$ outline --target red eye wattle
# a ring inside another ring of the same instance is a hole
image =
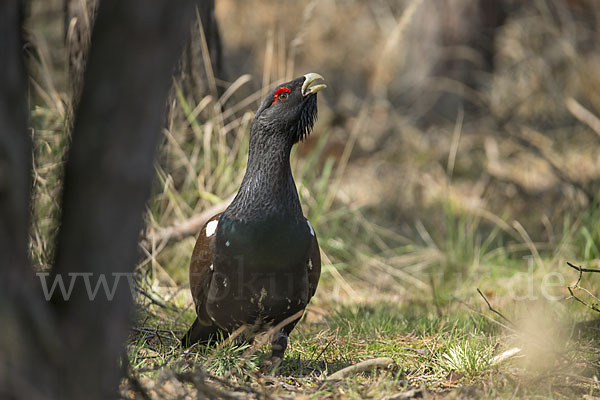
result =
[[[279,87],[274,94],[274,99],[272,103],[272,105],[277,102],[277,101],[279,97],[282,93],[291,93],[291,91],[289,88],[285,87]]]

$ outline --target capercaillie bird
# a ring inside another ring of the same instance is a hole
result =
[[[271,339],[272,349],[271,363],[282,361],[288,341],[288,337],[316,290],[320,275],[321,263],[317,237],[309,221],[304,217],[290,166],[290,153],[293,146],[311,133],[317,114],[317,93],[327,86],[313,83],[323,79],[319,74],[310,73],[279,86],[266,96],[255,115],[251,126],[247,169],[237,194],[225,211],[212,217],[201,230],[192,255],[189,274],[190,286],[196,309],[197,318],[181,341],[184,347],[197,343],[205,344],[227,336],[244,325],[247,338],[283,324]]]

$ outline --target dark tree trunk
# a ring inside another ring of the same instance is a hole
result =
[[[137,248],[144,207],[149,195],[153,172],[152,164],[174,66],[180,54],[194,14],[195,1],[190,0],[174,3],[168,0],[154,1],[149,5],[146,0],[124,1],[105,1],[100,3],[92,37],[92,44],[85,76],[85,84],[76,117],[72,142],[65,173],[61,228],[58,241],[56,264],[52,274],[67,280],[70,273],[91,273],[93,285],[104,275],[112,288],[119,274],[132,274],[137,258]],[[112,302],[102,292],[91,302],[82,280],[77,281],[69,302],[55,297],[62,334],[68,349],[79,356],[66,364],[63,385],[69,389],[64,396],[71,398],[88,398],[92,392],[99,398],[114,395],[121,374],[116,364],[129,328],[132,294],[125,276],[121,276]]]
[[[31,155],[31,141],[27,128],[26,77],[22,52],[23,42],[21,33],[22,13],[22,2],[18,0],[5,0],[0,3],[0,85],[0,318],[2,330],[0,334],[0,398],[14,398],[18,394],[24,398],[40,398],[37,388],[30,386],[25,377],[40,377],[40,383],[44,381],[45,358],[52,345],[43,350],[41,344],[45,342],[36,326],[46,326],[50,334],[53,326],[48,320],[47,307],[41,300],[28,259],[28,239]]]
[[[477,91],[484,87],[488,84],[490,75],[494,70],[494,55],[498,30],[504,23],[507,16],[503,2],[496,0],[446,0],[439,4],[431,2],[429,6],[437,18],[439,29],[438,39],[442,56],[432,71],[432,75],[438,78],[442,77],[463,85],[465,89]],[[439,116],[452,120],[456,118],[457,110],[464,106],[467,110],[474,111],[479,109],[480,105],[472,102],[470,98],[462,93],[443,92],[424,120],[437,120]],[[473,53],[469,56],[459,55],[465,48]]]
[[[211,87],[211,82],[214,77],[216,80],[224,79],[223,53],[218,24],[215,14],[215,5],[214,0],[208,0],[202,2],[198,9],[198,17],[195,21],[190,32],[190,37],[183,56],[180,62],[180,66],[179,75],[181,82],[182,89],[186,97],[192,98],[198,101],[207,94],[219,95],[221,91],[221,87]],[[202,31],[204,34],[204,38],[209,55],[211,65],[207,66],[203,56],[203,44]],[[208,67],[213,76],[209,76]],[[215,90],[217,93],[210,93]]]
[[[27,262],[27,235],[29,207],[31,148],[30,137],[26,130],[27,110],[25,95],[26,91],[26,78],[22,53],[23,42],[21,32],[22,13],[21,2],[17,0],[7,0],[0,3],[0,74],[0,240],[0,258],[7,267],[14,270],[20,275]]]
[[[191,27],[185,50],[179,62],[177,74],[180,80],[182,89],[186,97],[198,100],[203,96],[215,89],[211,87],[212,78],[224,79],[223,53],[218,24],[215,13],[215,0],[206,0],[198,3],[197,14],[194,10],[194,23]],[[68,120],[71,127],[73,115],[78,106],[84,82],[83,76],[85,71],[90,43],[91,31],[95,22],[99,0],[64,0],[64,21],[65,43],[67,55],[68,87],[70,102]],[[213,76],[208,76],[207,70],[203,57],[203,41],[204,39],[209,53],[211,72]],[[204,38],[200,32],[204,32]]]
[[[152,165],[173,70],[188,35],[195,12],[196,0],[155,0],[150,4],[144,0],[103,0],[99,6],[80,104],[75,120],[72,143],[66,168],[57,256],[51,279],[61,276],[67,285],[75,278],[74,289],[68,301],[56,293],[50,302],[44,300],[39,280],[35,280],[27,258],[27,238],[30,179],[30,139],[26,129],[26,77],[22,59],[21,20],[21,0],[0,1],[0,188],[0,319],[2,326],[0,337],[0,398],[46,399],[50,398],[73,399],[115,398],[122,373],[118,363],[130,322],[132,295],[126,276],[120,276],[113,298],[100,289],[92,302],[81,274],[90,279],[92,290],[103,276],[111,290],[119,274],[131,274],[135,266],[143,213],[153,175]]]

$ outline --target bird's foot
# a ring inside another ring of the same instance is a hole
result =
[[[272,352],[270,360],[265,363],[261,369],[261,373],[269,375],[274,375],[278,370],[284,356],[285,351],[287,347],[288,341],[288,337],[286,332],[282,331],[277,333],[276,333],[272,339],[272,345],[271,350]]]

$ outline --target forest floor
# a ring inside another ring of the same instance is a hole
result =
[[[140,392],[152,398],[235,398],[337,398],[341,399],[476,398],[594,398],[600,394],[600,383],[597,379],[600,352],[598,348],[600,322],[581,305],[556,292],[550,301],[535,297],[513,300],[506,291],[486,285],[484,294],[494,311],[490,310],[473,282],[465,282],[462,297],[454,289],[445,296],[446,288],[439,287],[439,293],[417,288],[404,293],[376,290],[339,274],[337,278],[326,272],[318,294],[309,307],[302,321],[292,333],[285,359],[277,372],[261,369],[270,354],[268,345],[237,345],[232,342],[211,347],[195,346],[185,350],[180,349],[178,341],[194,318],[187,289],[152,292],[153,301],[143,300],[128,346],[131,377],[123,383],[123,394],[129,398],[140,398]],[[377,360],[379,367],[348,371],[342,378],[332,379],[334,373],[367,360]],[[542,288],[544,283],[534,278],[532,284]],[[175,296],[160,299],[159,292]],[[570,278],[577,279],[578,271],[573,271]],[[556,281],[547,285],[556,290]]]

